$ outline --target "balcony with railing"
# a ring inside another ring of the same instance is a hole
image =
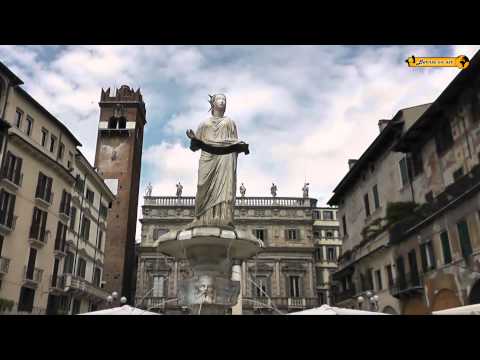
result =
[[[53,192],[47,193],[49,192],[45,192],[43,193],[38,193],[35,195],[35,199],[37,203],[38,204],[45,207],[49,207],[53,202],[54,193]]]
[[[23,173],[19,173],[11,171],[8,171],[8,169],[4,167],[0,173],[0,182],[11,190],[14,191],[18,190],[22,185],[23,181]]]
[[[0,231],[3,235],[7,235],[13,231],[15,230],[16,222],[18,217],[14,215],[9,214],[6,212],[0,211]]]
[[[63,293],[65,289],[66,279],[65,280],[65,275],[60,275],[56,274],[58,275],[51,275],[50,280],[50,291],[58,293],[58,292]]]
[[[2,257],[0,257],[0,275],[2,275],[7,274],[9,269],[10,259]]]
[[[34,234],[34,232],[30,231],[29,241],[30,245],[31,245],[36,248],[41,248],[47,244],[50,233],[48,230],[46,231],[39,231],[38,234]]]
[[[397,298],[410,296],[414,296],[420,294],[424,291],[423,282],[423,278],[421,274],[415,273],[408,273],[403,277],[397,277],[390,288],[390,292],[392,296]]]
[[[311,208],[316,207],[317,200],[309,198],[275,197],[277,198],[271,197],[237,197],[235,205],[237,207],[290,207],[294,208],[298,207],[307,208]],[[172,207],[195,207],[195,197],[156,196],[146,196],[144,199],[144,205],[147,206]]]
[[[65,280],[64,288],[71,290],[78,293],[78,294],[83,295],[97,299],[105,300],[108,297],[109,293],[103,289],[98,287],[81,277],[71,274],[64,274]]]
[[[25,265],[24,272],[24,285],[36,288],[42,280],[43,273],[43,269],[33,268],[29,268]]]

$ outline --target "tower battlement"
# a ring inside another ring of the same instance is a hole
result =
[[[143,103],[142,95],[139,87],[136,91],[132,88],[127,85],[123,85],[115,90],[115,95],[113,96],[110,95],[111,91],[111,87],[104,91],[102,87],[101,96],[101,102],[110,102],[131,101],[135,101]]]

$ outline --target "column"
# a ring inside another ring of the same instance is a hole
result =
[[[234,281],[239,281],[240,283],[240,289],[238,297],[237,304],[232,307],[232,315],[242,315],[242,306],[243,298],[242,293],[243,295],[242,288],[242,265],[240,260],[234,260],[232,268],[232,275],[231,280]]]

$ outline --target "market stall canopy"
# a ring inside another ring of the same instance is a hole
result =
[[[306,310],[298,312],[290,313],[287,315],[388,315],[388,314],[377,312],[373,312],[365,311],[334,307],[325,304],[320,307]]]
[[[151,312],[137,308],[129,306],[130,305],[125,305],[123,306],[109,309],[91,312],[79,314],[77,315],[160,315],[157,313]]]
[[[475,305],[470,305],[466,306],[458,307],[432,312],[433,315],[480,315],[480,304],[473,304]]]

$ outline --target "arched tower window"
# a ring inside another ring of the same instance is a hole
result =
[[[108,128],[111,129],[116,129],[117,127],[118,120],[114,117],[111,117],[109,120],[108,124]]]
[[[121,129],[125,129],[126,127],[126,118],[122,117],[118,120],[118,128]]]

